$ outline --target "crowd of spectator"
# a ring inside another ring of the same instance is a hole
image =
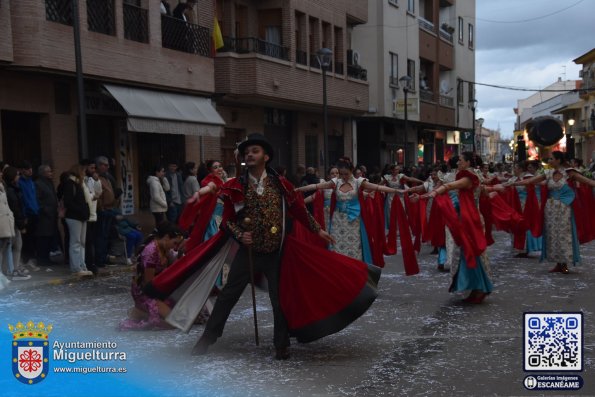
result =
[[[108,250],[113,238],[126,239],[126,262],[130,263],[135,249],[143,240],[138,225],[123,217],[119,209],[122,191],[109,171],[110,163],[107,157],[100,156],[92,160],[85,159],[59,175],[57,188],[54,183],[54,171],[49,164],[41,164],[34,173],[31,162],[21,161],[14,166],[0,161],[0,263],[3,274],[13,281],[28,281],[36,271],[51,271],[54,266],[67,263],[71,272],[78,276],[91,276],[114,260]]]

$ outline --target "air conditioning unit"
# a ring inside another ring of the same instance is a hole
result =
[[[348,65],[359,66],[360,64],[360,55],[358,51],[350,49],[350,50],[347,51],[348,63]]]

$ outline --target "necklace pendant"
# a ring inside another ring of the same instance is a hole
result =
[[[264,192],[264,187],[260,185],[259,185],[256,190],[256,191],[258,195],[262,195]]]

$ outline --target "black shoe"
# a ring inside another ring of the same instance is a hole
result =
[[[561,263],[560,272],[563,274],[568,274],[570,273],[568,268],[566,264],[564,262],[562,265]]]
[[[289,349],[288,347],[285,347],[281,348],[277,348],[276,350],[275,359],[278,360],[286,360],[290,358],[290,354]]]
[[[213,344],[215,342],[210,339],[206,337],[203,334],[193,348],[191,354],[191,355],[198,356],[204,355],[207,353],[209,346]]]

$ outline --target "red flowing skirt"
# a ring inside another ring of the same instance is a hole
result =
[[[291,336],[296,337],[299,342],[310,342],[341,330],[366,312],[377,296],[376,286],[380,275],[380,268],[365,263],[360,261],[331,251],[308,245],[288,235],[284,248],[279,289],[281,307],[286,317]]]

